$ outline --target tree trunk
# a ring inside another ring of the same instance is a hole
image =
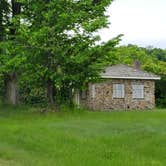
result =
[[[50,80],[48,80],[46,86],[46,96],[49,104],[53,105],[55,103],[54,100],[54,85],[52,81]]]
[[[18,91],[17,78],[17,74],[15,73],[9,73],[11,74],[7,74],[5,79],[6,93],[6,102],[9,104],[15,105],[18,104]]]
[[[5,79],[6,93],[6,102],[9,104],[16,105],[18,102],[18,92],[17,79],[18,81],[17,77],[18,77],[16,72],[10,72],[5,75]],[[11,15],[13,19],[16,15],[20,14],[21,10],[21,7],[19,2],[16,1],[18,0],[11,0]],[[10,39],[14,40],[15,39],[16,31],[15,27],[14,27],[13,23],[11,23],[10,34],[11,36],[12,34],[12,38]]]

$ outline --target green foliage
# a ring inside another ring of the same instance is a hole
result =
[[[105,64],[106,57],[101,51],[105,46],[95,46],[96,41],[100,40],[98,36],[93,32],[97,32],[100,29],[108,26],[108,20],[105,14],[106,9],[113,0],[94,1],[90,0],[72,1],[61,0],[45,1],[41,0],[35,1],[31,0],[27,1],[24,0],[12,1],[13,6],[6,0],[5,3],[6,7],[0,11],[3,17],[5,11],[10,18],[5,17],[9,23],[4,24],[4,32],[3,36],[5,39],[0,45],[1,52],[0,53],[0,63],[1,67],[0,72],[4,75],[14,71],[19,77],[20,93],[21,91],[20,97],[26,102],[31,102],[33,97],[36,101],[39,95],[39,100],[43,100],[43,93],[45,90],[48,82],[52,83],[55,89],[54,94],[56,98],[58,98],[57,94],[62,94],[67,92],[66,88],[70,89],[83,87],[89,81],[97,78],[100,70],[102,69]],[[109,44],[111,49],[114,47],[116,42],[114,40]],[[18,11],[20,4],[22,9],[20,14]],[[36,94],[41,91],[40,95]],[[18,8],[13,8],[17,5]]]
[[[28,78],[31,70],[35,82],[41,82],[41,87],[44,88],[49,80],[54,84],[56,94],[61,94],[67,92],[67,90],[63,91],[67,87],[70,91],[74,88],[80,88],[86,85],[87,82],[97,78],[106,61],[106,56],[102,51],[105,45],[95,46],[96,41],[100,40],[98,36],[93,33],[109,24],[105,13],[106,9],[110,4],[112,0],[106,0],[93,4],[92,0],[80,1],[69,1],[58,0],[54,1],[22,1],[22,5],[24,9],[21,18],[26,21],[22,23],[20,29],[20,35],[23,42],[30,51],[25,53],[27,60],[27,76]],[[110,49],[114,47],[117,43],[114,38],[110,44]]]
[[[165,108],[166,106],[166,87],[165,89],[166,85],[166,76],[164,77],[162,77],[162,79],[156,82],[156,93],[155,94],[157,98],[156,101],[157,99],[157,106]]]
[[[15,9],[13,7],[7,0],[1,0],[0,5],[0,81],[1,96],[4,98],[4,90],[5,86],[3,83],[6,77],[10,73],[15,73],[19,78],[17,79],[20,89],[20,95],[21,102],[28,103],[49,103],[49,98],[47,94],[48,90],[52,86],[52,91],[49,91],[57,102],[60,101],[70,102],[73,95],[73,89],[84,89],[89,81],[98,81],[100,71],[107,65],[121,63],[132,65],[135,60],[139,60],[142,64],[142,68],[148,71],[158,74],[162,76],[162,82],[166,77],[166,50],[154,48],[143,48],[133,45],[116,47],[120,40],[122,35],[120,35],[113,39],[105,43],[99,44],[95,44],[101,39],[97,34],[98,30],[109,26],[108,17],[105,13],[107,7],[111,4],[112,0],[67,0],[40,0],[36,1],[32,0],[23,0],[13,1]],[[165,104],[165,96],[157,84],[157,101]],[[19,10],[20,5],[22,9],[20,14]],[[48,82],[51,84],[48,87]]]

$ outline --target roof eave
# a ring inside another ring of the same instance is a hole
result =
[[[148,80],[159,80],[162,78],[160,77],[127,77],[113,76],[105,76],[107,75],[103,76],[102,74],[101,78],[106,78],[119,79],[134,79],[141,80],[139,79]]]

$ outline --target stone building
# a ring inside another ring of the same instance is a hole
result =
[[[106,68],[105,70],[101,75],[101,79],[99,82],[95,83],[90,83],[88,86],[87,91],[82,91],[78,93],[76,98],[77,100],[77,104],[83,106],[83,107],[87,107],[93,110],[102,110],[100,111],[109,110],[115,110],[138,109],[152,109],[155,105],[155,94],[154,96],[155,88],[155,80],[159,80],[161,78],[151,73],[146,72],[139,69],[138,66],[134,67],[130,67],[126,65],[118,64],[120,65],[111,66]]]

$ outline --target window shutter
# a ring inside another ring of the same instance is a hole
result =
[[[91,94],[92,98],[95,98],[95,85],[92,85],[91,88]]]
[[[140,99],[144,98],[144,85],[132,85],[132,94],[133,98],[138,99]]]
[[[124,98],[124,84],[122,84],[121,87],[121,98]]]
[[[117,95],[117,90],[116,92],[117,86],[117,84],[113,84],[113,97],[114,99]]]
[[[124,98],[125,94],[124,89],[124,84],[113,84],[113,98]]]
[[[141,94],[140,92],[140,98],[144,98],[144,85],[140,85],[140,90]]]

